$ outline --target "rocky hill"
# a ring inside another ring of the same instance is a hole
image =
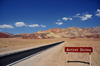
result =
[[[0,32],[0,38],[11,38],[11,36],[5,34]]]
[[[78,38],[100,38],[100,24],[99,26],[90,28],[91,27],[82,28],[76,27],[62,28],[63,29],[57,28],[53,28],[45,31],[41,31],[41,30],[37,32],[33,33],[29,34],[31,33],[26,33],[22,34],[24,33],[19,34],[15,34],[15,35],[8,33],[0,33],[0,38],[6,38],[6,36],[8,37],[17,38],[30,39],[41,39],[54,38],[62,38],[60,37],[65,38],[73,38],[71,37]],[[5,37],[2,37],[2,35],[6,35]]]

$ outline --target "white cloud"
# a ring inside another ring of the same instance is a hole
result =
[[[72,20],[72,18],[63,17],[62,20],[66,20],[65,21],[69,19],[70,20]]]
[[[61,25],[64,23],[62,22],[56,22],[56,24]]]
[[[61,21],[59,18],[57,21]]]
[[[66,20],[65,21],[69,19],[67,17],[63,17],[62,20]]]
[[[99,17],[100,17],[100,8],[99,10],[98,8],[96,13],[98,14],[94,14]]]
[[[92,14],[88,14],[84,15],[80,17],[82,21],[83,20],[86,20],[92,17]]]
[[[47,27],[45,25],[41,25],[41,27]]]
[[[16,22],[15,25],[17,27],[27,26],[26,27],[28,26],[23,22]]]
[[[1,29],[0,31],[2,31]]]
[[[97,12],[100,12],[99,8],[98,10],[97,8]]]
[[[79,15],[80,15],[80,13],[76,14]]]
[[[74,16],[72,17],[79,17],[80,13],[79,13]]]
[[[5,25],[0,25],[0,28],[15,28],[11,25],[9,25],[3,24]]]
[[[83,15],[88,14],[88,12],[84,12],[86,13],[83,13]]]
[[[39,25],[37,24],[32,24],[34,25],[29,25],[29,27],[39,27]]]
[[[72,17],[76,17],[81,18],[82,22],[84,20],[90,19],[88,18],[92,18],[92,14],[87,14],[83,13],[83,16],[80,16],[80,13],[79,13],[74,16]],[[86,13],[88,13],[87,11]]]
[[[71,20],[72,20],[72,18],[68,18]]]
[[[23,27],[21,26],[30,27],[40,27],[38,24],[27,25],[23,22],[16,22],[15,25],[17,27]],[[41,25],[41,27],[46,27],[45,25]]]

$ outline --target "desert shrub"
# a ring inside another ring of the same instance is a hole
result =
[[[6,45],[5,47],[7,47]]]
[[[79,38],[84,38],[81,36],[79,36]]]
[[[76,37],[70,37],[70,39],[76,39]]]
[[[100,38],[99,34],[95,34],[93,35],[85,35],[86,38]]]
[[[99,38],[99,34],[96,34],[96,36],[95,34],[93,38]]]

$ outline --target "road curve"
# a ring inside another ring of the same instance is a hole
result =
[[[0,58],[0,66],[7,66],[7,65],[17,61],[26,57],[37,53],[50,48],[60,44],[66,41],[62,41],[60,42],[59,42],[52,44],[39,47],[28,50],[24,51],[11,54],[2,56]]]

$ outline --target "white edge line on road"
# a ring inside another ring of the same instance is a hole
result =
[[[43,52],[51,48],[56,47],[54,46],[52,47],[51,47],[47,49],[43,50],[32,55],[28,56],[24,58],[14,62],[7,65],[5,66],[11,66],[17,63],[27,59],[38,54]],[[64,44],[66,42],[65,40]]]
[[[5,54],[4,55],[0,55],[0,57],[1,57],[13,54],[25,51],[31,50],[39,47],[36,47],[34,48],[28,49],[16,52]],[[49,43],[48,45],[50,45]],[[43,46],[45,46],[44,44]],[[38,46],[40,47],[42,46]],[[55,41],[55,43],[56,43],[56,42]]]

